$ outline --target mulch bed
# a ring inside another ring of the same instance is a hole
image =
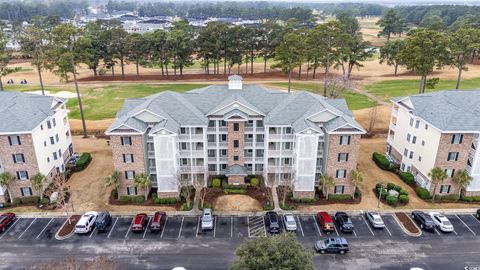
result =
[[[386,199],[380,198],[381,203],[384,205],[392,207],[403,206],[407,205],[408,204],[404,204],[399,202],[398,201],[396,205],[393,205],[387,204]],[[372,191],[375,195],[378,201],[379,195],[378,197],[378,193],[377,193],[375,188],[373,188]],[[409,195],[410,197],[410,192]]]
[[[328,205],[341,203],[344,204],[348,204],[352,205],[355,204],[359,204],[361,201],[361,194],[360,196],[356,196],[355,199],[343,200],[328,200],[321,192],[314,195],[319,198],[319,200],[312,202],[304,202],[304,203],[293,201],[289,198],[287,197],[285,201],[287,205],[293,205],[296,209],[298,206],[307,205]],[[279,196],[279,200],[281,204],[282,198],[282,190],[278,188],[277,189],[277,193]]]
[[[149,195],[149,198],[142,203],[130,202],[120,202],[117,198],[112,196],[112,193],[109,198],[109,204],[112,205],[136,205],[141,207],[144,206],[159,206],[157,207],[166,206],[175,207],[175,209],[179,210],[182,204],[186,202],[184,198],[180,196],[180,200],[178,200],[176,204],[155,204],[152,199]],[[195,196],[195,189],[192,193],[191,200],[192,204]]]
[[[69,217],[70,223],[68,221],[65,221],[64,225],[63,225],[58,233],[58,236],[61,237],[65,237],[69,235],[74,231],[76,223],[80,220],[81,216],[79,215],[73,215]]]
[[[421,232],[419,230],[417,227],[413,222],[408,216],[406,213],[402,212],[396,212],[395,215],[405,228],[406,229],[413,234],[417,234]]]
[[[221,188],[218,188],[208,187],[204,189],[208,189],[207,194],[206,194],[204,199],[204,203],[208,204],[213,207],[216,204],[217,198],[225,194]]]
[[[268,192],[269,192],[267,187],[249,187],[248,186],[247,191],[245,194],[260,202],[262,205],[268,202],[269,201]]]

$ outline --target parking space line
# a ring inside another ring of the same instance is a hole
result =
[[[337,229],[334,224],[334,230],[338,238],[339,234]]]
[[[89,239],[90,239],[96,230],[96,227],[94,227],[94,228],[91,233],[90,232]]]
[[[232,239],[233,235],[233,228],[234,224],[233,226],[234,222],[233,216],[231,216],[231,224],[230,222],[231,230],[231,234],[230,236]]]
[[[356,235],[355,229],[353,229],[353,233],[355,236],[356,237],[357,237],[357,233]]]
[[[457,215],[455,215],[467,228],[473,235],[477,235],[476,234],[463,220]]]
[[[133,225],[133,222],[135,219],[136,218],[132,219],[131,223],[125,235],[124,239],[126,239]]]
[[[299,216],[297,216],[297,220],[300,228],[301,234],[302,232],[302,237],[304,237],[304,234],[303,229],[301,225],[301,223],[299,219]]]
[[[266,235],[266,231],[265,218],[262,218],[263,225],[262,229],[263,228],[264,233],[264,237],[268,236]]]
[[[163,236],[165,229],[167,226],[168,218],[169,218],[167,215],[165,222],[165,223],[162,230],[160,238],[163,238]]]
[[[194,237],[198,237],[200,224],[201,219],[199,216],[197,225],[196,236]]]
[[[317,229],[317,231],[319,234],[319,236],[322,236],[321,232],[316,220],[315,216],[312,216],[314,223]]]
[[[471,215],[480,225],[480,220],[478,219],[477,218],[474,214],[471,214]]]
[[[384,228],[386,229],[390,236],[392,236],[392,235],[385,222],[384,224]],[[393,217],[393,216],[392,215],[392,217]]]
[[[3,233],[0,237],[1,240],[7,233],[8,233],[11,228],[15,226],[15,224],[22,218],[18,218],[18,220],[17,218],[13,224],[9,226],[9,228],[5,231]]]
[[[456,231],[454,229],[453,231],[455,235],[458,235]]]
[[[372,228],[371,230],[370,226],[362,215],[360,215],[360,216],[368,228],[372,235],[373,236],[375,236],[375,233],[374,235]]]
[[[51,218],[49,222],[47,224],[37,236],[36,239],[38,239],[43,233],[49,225],[53,220],[55,218]]]
[[[213,235],[214,239],[216,235],[216,233],[217,219],[219,218],[215,217],[214,218],[214,222]]]
[[[19,240],[24,234],[32,225],[37,219],[36,217],[29,225],[22,233],[18,238]]]
[[[249,223],[250,225],[249,216],[247,216],[247,224],[249,239],[251,237],[250,232],[250,228]]]
[[[117,217],[114,223],[107,236],[107,238],[109,238],[111,233],[113,230],[115,226],[116,225],[119,218],[120,217]]]
[[[149,221],[148,219],[146,230],[145,228],[142,238],[143,239],[144,239],[147,231],[152,220],[152,217],[149,217]]]
[[[440,233],[436,227],[434,227],[434,231],[438,234],[436,235],[440,235]]]
[[[180,238],[183,226],[184,220],[184,216],[182,216],[182,219],[180,228],[179,233],[177,238]]]

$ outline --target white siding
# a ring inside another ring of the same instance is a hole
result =
[[[316,163],[317,157],[318,135],[313,133],[309,134],[306,134],[296,134],[296,147],[295,151],[296,155],[295,166],[295,174],[294,185],[296,191],[315,191],[315,185]]]
[[[158,192],[178,192],[179,185],[178,181],[177,170],[178,166],[176,157],[178,153],[177,142],[175,134],[159,134],[153,136],[155,151],[156,172],[157,180]]]

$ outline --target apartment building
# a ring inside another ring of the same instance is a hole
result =
[[[473,178],[472,183],[466,189],[467,196],[480,195],[480,153],[479,149],[480,119],[480,91],[467,91],[454,90],[450,91],[441,91],[391,99],[393,103],[386,152],[394,160],[400,164],[400,169],[414,174],[418,184],[428,189],[432,192],[434,187],[431,183],[428,174],[432,168],[437,167],[444,169],[448,176],[447,180],[437,186],[436,193],[442,195],[460,193],[459,187],[451,180],[459,170],[467,170]]]
[[[28,179],[38,173],[44,174],[49,181],[58,173],[64,172],[66,163],[74,151],[70,131],[65,99],[18,92],[11,92],[1,91],[0,97],[0,173],[7,172],[17,178],[9,187],[9,193],[13,198],[37,195]],[[5,187],[0,187],[0,202],[6,202],[7,193]]]
[[[341,194],[355,192],[350,180],[350,171],[356,168],[360,136],[365,132],[355,120],[344,99],[329,99],[307,92],[286,93],[256,85],[243,85],[241,76],[229,76],[228,85],[214,85],[182,93],[167,91],[143,98],[126,100],[114,123],[105,133],[110,136],[115,170],[121,172],[122,187],[119,194],[126,195],[142,194],[134,187],[133,180],[140,172],[149,175],[159,196],[168,197],[178,196],[180,186],[216,176],[227,176],[229,184],[244,184],[247,175],[259,175],[275,184],[288,183],[294,185],[294,195],[298,197],[313,197],[320,175],[327,173],[335,178],[336,184],[331,193]]]

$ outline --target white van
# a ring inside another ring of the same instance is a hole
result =
[[[88,233],[92,230],[95,224],[98,214],[98,212],[91,211],[84,214],[83,214],[79,221],[77,223],[75,227],[75,233],[81,234]]]

